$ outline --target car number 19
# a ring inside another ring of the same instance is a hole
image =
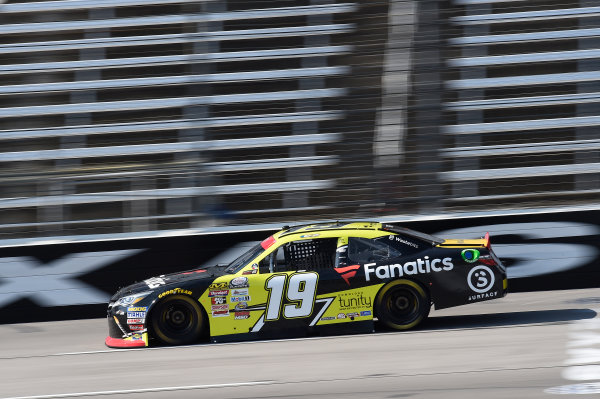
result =
[[[317,273],[297,273],[289,276],[281,274],[270,277],[265,284],[265,289],[269,292],[267,302],[267,306],[265,320],[278,320],[281,314],[284,290],[286,292],[286,299],[292,303],[283,306],[283,318],[295,318],[306,317],[312,314],[316,293],[318,278]]]

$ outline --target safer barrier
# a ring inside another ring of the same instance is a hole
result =
[[[109,235],[103,241],[97,237],[89,241],[8,247],[0,248],[0,319],[2,323],[100,317],[104,317],[107,299],[120,287],[152,276],[227,262],[253,244],[276,230],[251,230],[209,234],[203,233],[130,240],[111,240]],[[584,210],[567,212],[513,214],[460,217],[440,217],[402,222],[404,226],[448,238],[458,237],[469,238],[480,237],[489,231],[493,249],[508,267],[509,289],[514,292],[597,287],[600,283],[600,210]]]

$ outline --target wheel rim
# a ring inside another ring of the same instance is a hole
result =
[[[384,304],[384,307],[390,318],[394,323],[401,324],[406,324],[415,320],[419,317],[420,313],[419,309],[420,301],[419,297],[411,290],[403,287],[399,287],[391,290],[386,296]]]
[[[184,302],[178,301],[169,304],[163,311],[161,316],[165,332],[170,335],[184,335],[194,328],[195,310],[188,304]]]

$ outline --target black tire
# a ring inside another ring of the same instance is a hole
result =
[[[199,304],[191,297],[184,295],[172,295],[167,297],[155,305],[151,312],[150,319],[153,336],[161,342],[168,345],[179,345],[190,344],[197,341],[203,334],[206,319]]]
[[[402,279],[396,280],[384,286],[379,292],[375,302],[375,312],[380,322],[391,329],[398,330],[405,330],[416,327],[420,323],[428,316],[431,305],[429,296],[425,289],[417,283],[409,280]]]

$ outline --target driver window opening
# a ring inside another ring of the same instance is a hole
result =
[[[337,242],[337,238],[326,238],[322,239],[301,240],[288,243],[281,246],[260,262],[259,267],[261,273],[270,273],[286,271],[309,270],[319,270],[330,269],[334,267]]]

